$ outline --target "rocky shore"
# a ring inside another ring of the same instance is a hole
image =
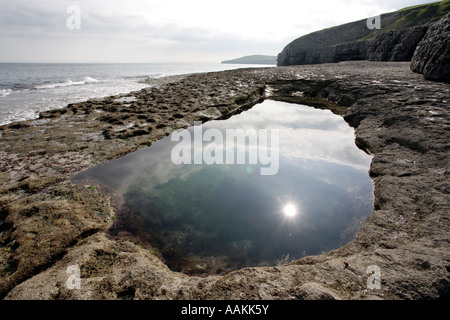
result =
[[[360,61],[332,64],[246,69],[174,77],[129,94],[73,104],[61,109],[42,113],[39,119],[16,123],[0,127],[0,297],[6,299],[437,299],[450,297],[450,182],[448,177],[450,141],[450,85],[427,80],[411,71],[409,63]],[[355,128],[356,144],[375,157],[369,173],[375,184],[374,211],[353,241],[339,249],[322,255],[307,257],[283,266],[238,270],[222,276],[193,277],[170,271],[151,248],[131,239],[112,239],[107,232],[120,217],[117,204],[94,185],[78,187],[69,180],[80,171],[147,146],[178,129],[191,126],[193,122],[227,118],[251,107],[265,99],[278,99],[334,110]],[[81,280],[80,289],[70,289],[68,267],[79,266]],[[374,279],[380,279],[379,286],[367,285]]]

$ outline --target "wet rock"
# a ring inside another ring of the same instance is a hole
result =
[[[423,74],[427,80],[428,79],[438,81],[450,82],[450,13],[438,22],[431,26],[425,36],[419,44],[412,60],[411,69],[415,72]]]
[[[328,289],[318,284],[313,282],[314,283],[306,283],[299,287],[298,292],[296,293],[298,298],[302,300],[340,300],[338,296],[335,293]]]
[[[0,202],[0,296],[9,299],[428,299],[449,298],[450,249],[448,240],[449,220],[448,153],[450,88],[444,83],[428,81],[411,71],[408,63],[347,62],[336,64],[274,68],[246,69],[186,76],[180,81],[135,93],[144,96],[159,93],[168,109],[161,112],[155,104],[154,114],[143,104],[141,111],[154,121],[152,127],[165,124],[164,130],[149,130],[147,134],[125,139],[118,137],[120,129],[130,133],[145,128],[135,127],[138,109],[121,112],[121,103],[104,113],[68,112],[55,119],[31,120],[18,130],[2,126],[0,166],[3,185]],[[170,271],[150,247],[106,237],[106,231],[113,223],[111,215],[121,213],[95,185],[77,189],[66,180],[57,183],[50,178],[58,174],[69,176],[96,164],[125,155],[162,138],[174,130],[191,125],[206,115],[212,119],[227,117],[247,109],[265,98],[292,99],[301,103],[304,97],[315,100],[315,105],[325,107],[331,104],[343,104],[344,118],[355,128],[356,142],[374,157],[370,171],[375,185],[374,210],[353,240],[342,248],[317,256],[304,258],[285,266],[241,269],[227,274],[196,277]],[[83,272],[80,291],[67,288],[67,267],[77,264]],[[368,288],[369,272],[374,265],[381,270],[381,289]],[[130,116],[123,121],[123,128],[98,120],[105,115],[115,118],[126,114]],[[184,115],[183,119],[166,123],[165,119],[176,114]],[[104,130],[111,133],[112,140],[105,140]],[[209,96],[211,92],[217,92],[212,101]],[[13,187],[26,181],[21,189]],[[46,154],[36,154],[36,150],[44,150]],[[193,107],[183,108],[186,101]],[[303,98],[299,92],[308,92]]]
[[[0,296],[3,296],[16,285],[37,274],[44,270],[60,259],[67,251],[81,240],[107,227],[105,220],[111,216],[111,211],[105,206],[106,202],[92,189],[81,189],[67,185],[56,188],[44,197],[39,194],[16,201],[3,207],[4,222],[0,238],[0,242],[2,250],[1,254],[3,263],[0,267],[4,271],[0,276]],[[15,267],[11,269],[11,262]],[[32,180],[36,180],[36,176]]]
[[[8,124],[8,128],[13,129],[20,129],[27,128],[29,125],[27,123],[19,122],[15,122],[17,123],[13,123],[9,125]]]

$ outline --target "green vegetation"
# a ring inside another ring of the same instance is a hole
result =
[[[447,14],[450,10],[450,0],[443,1],[422,5],[406,8],[396,12],[402,16],[389,25],[385,27],[387,30],[398,29],[420,25],[421,25],[436,21],[440,19]]]
[[[390,14],[382,15],[382,20],[386,18],[387,24],[382,23],[383,25],[382,29],[376,30],[365,37],[363,40],[367,40],[372,38],[376,35],[391,30],[397,30],[426,24],[437,21],[444,17],[450,10],[450,0],[443,1],[409,7],[402,9]]]
[[[389,31],[423,25],[437,21],[444,17],[446,14],[450,12],[450,0],[442,1],[414,6],[404,8],[397,11],[381,15],[382,28],[378,30],[374,29],[371,33],[368,29],[368,34],[360,39],[356,39],[352,41],[361,41],[368,40],[379,34]],[[328,32],[334,29],[338,29],[352,24],[358,23],[365,26],[366,19],[356,21],[346,24],[335,26],[321,30],[316,31],[296,39],[298,40],[302,38],[317,34],[318,35]]]
[[[229,60],[223,61],[222,64],[259,64],[276,65],[277,63],[277,57],[275,56],[259,55],[252,55],[248,56],[245,56],[240,58]]]
[[[407,11],[413,9],[426,9],[431,6],[438,6],[438,10],[444,13],[445,14],[450,8],[450,1],[448,0],[443,0],[445,1],[440,1],[432,3],[422,5],[418,5],[409,7],[407,7],[403,9],[398,10],[398,12]]]

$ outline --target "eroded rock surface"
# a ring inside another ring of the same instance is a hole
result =
[[[450,82],[450,12],[449,14],[430,28],[419,44],[413,58],[411,65],[411,69],[415,72],[423,74],[428,79],[438,81]]]
[[[74,104],[62,109],[43,113],[39,119],[1,127],[0,180],[0,296],[7,299],[426,299],[449,298],[450,280],[450,182],[448,177],[450,129],[450,85],[425,80],[422,76],[411,72],[407,63],[354,62],[312,66],[248,69],[192,75],[126,95]],[[151,247],[136,244],[132,239],[110,239],[106,233],[117,218],[114,203],[94,186],[74,186],[69,178],[84,169],[149,145],[174,130],[192,125],[194,121],[220,119],[249,108],[264,98],[279,99],[333,109],[355,128],[356,145],[375,156],[370,171],[375,184],[374,212],[367,220],[354,240],[340,249],[319,256],[307,257],[285,266],[236,270],[224,276],[193,277],[170,271]],[[70,290],[67,267],[77,265],[81,275],[81,289]],[[380,272],[380,289],[369,285],[373,275],[369,272],[374,265]]]

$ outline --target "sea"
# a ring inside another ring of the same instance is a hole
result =
[[[251,67],[267,67],[267,65],[253,65],[210,63],[146,63],[86,64],[80,63],[66,64],[0,63],[0,125],[5,125],[14,122],[38,118],[40,112],[64,107],[71,103],[81,102],[94,98],[106,97],[138,90],[151,86],[144,82],[151,78],[155,79],[168,76],[207,72],[220,71]]]

